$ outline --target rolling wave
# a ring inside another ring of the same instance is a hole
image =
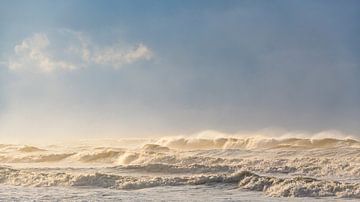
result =
[[[360,198],[360,183],[347,183],[330,180],[320,180],[312,178],[297,177],[291,178],[284,178],[261,176],[248,171],[244,171],[228,174],[198,175],[171,177],[143,177],[125,176],[101,173],[82,174],[60,173],[42,173],[32,172],[2,167],[0,170],[0,183],[11,185],[24,186],[69,186],[76,187],[81,186],[131,190],[136,189],[141,189],[160,186],[202,185],[211,184],[237,184],[239,188],[255,191],[263,191],[267,196],[286,197],[323,197],[334,196],[348,198]]]
[[[306,149],[335,148],[336,147],[360,147],[360,142],[356,140],[352,139],[346,139],[324,138],[319,139],[313,138],[278,138],[256,137],[247,137],[243,138],[227,137],[212,138],[194,137],[170,137],[168,138],[162,138],[155,143],[174,149],[187,150],[218,149],[279,149],[283,148]]]

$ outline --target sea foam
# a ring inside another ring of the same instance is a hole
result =
[[[262,191],[266,196],[281,197],[340,197],[359,198],[360,168],[360,142],[354,138],[327,137],[323,135],[318,135],[313,137],[283,136],[276,138],[269,136],[249,136],[203,135],[154,138],[155,139],[128,140],[131,147],[126,146],[127,140],[115,141],[110,147],[102,144],[58,145],[45,146],[6,144],[0,145],[0,183],[6,185],[44,187],[77,187],[81,186],[120,190],[130,190],[164,186],[201,185],[217,185],[228,184],[241,190]]]

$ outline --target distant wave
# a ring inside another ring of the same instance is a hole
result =
[[[29,146],[27,145],[25,146],[24,146],[18,149],[18,151],[23,152],[34,152],[45,151],[47,150],[41,149],[33,146]]]
[[[109,163],[117,160],[117,159],[120,155],[124,154],[124,151],[120,151],[110,150],[105,149],[105,150],[99,152],[91,153],[87,154],[79,155],[79,161],[82,162],[87,163],[94,162]]]
[[[360,147],[360,142],[356,140],[352,139],[346,139],[324,138],[319,139],[307,138],[277,138],[259,137],[237,138],[233,137],[221,138],[217,138],[209,139],[211,138],[191,137],[171,137],[167,138],[162,138],[155,143],[174,149],[188,150],[205,149],[275,149],[279,148],[310,149],[323,148],[346,147]]]

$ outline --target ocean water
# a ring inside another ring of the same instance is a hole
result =
[[[168,137],[153,139],[87,140],[75,144],[35,145],[26,145],[4,144],[0,145],[0,201],[158,201],[319,201],[358,201],[360,197],[360,142],[354,139],[346,138],[299,138],[291,137],[281,138],[259,137]]]

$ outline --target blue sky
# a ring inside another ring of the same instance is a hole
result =
[[[210,129],[232,133],[243,130],[255,130],[272,127],[277,127],[294,130],[319,131],[333,129],[360,135],[360,22],[360,2],[354,1],[159,1],[3,1],[0,10],[0,135],[21,138],[43,135],[58,137],[66,135],[74,137],[117,137],[186,134]]]

